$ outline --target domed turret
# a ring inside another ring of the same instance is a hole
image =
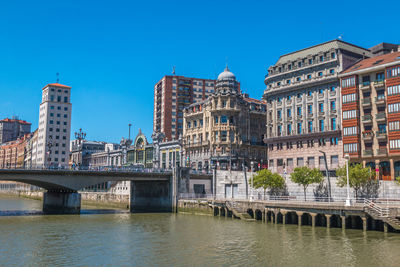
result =
[[[218,79],[219,80],[229,79],[236,80],[236,79],[235,75],[231,72],[230,71],[227,65],[225,69],[222,73],[219,74]]]
[[[216,83],[216,88],[215,93],[218,94],[238,94],[238,83],[234,74],[229,70],[228,66],[226,66],[225,70],[221,73],[218,76]]]

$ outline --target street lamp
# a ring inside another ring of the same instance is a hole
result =
[[[51,149],[53,145],[52,141],[50,139],[47,144],[46,143],[48,149],[47,153],[49,157],[49,168],[51,165]]]
[[[75,137],[79,142],[80,145],[83,139],[84,140],[86,136],[86,133],[81,131],[83,130],[81,129],[80,127],[79,132],[75,132]]]
[[[344,157],[346,159],[346,163],[347,167],[346,165],[347,179],[347,188],[346,186],[347,192],[347,196],[345,204],[345,206],[351,206],[350,194],[349,177],[349,162],[350,158],[349,154],[345,154]]]

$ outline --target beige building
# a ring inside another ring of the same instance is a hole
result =
[[[71,112],[72,106],[70,102],[70,95],[71,87],[57,83],[53,83],[45,86],[42,90],[42,101],[40,105],[39,120],[37,146],[36,165],[44,167],[57,166],[67,167],[69,162],[69,150],[71,121]]]
[[[241,169],[243,164],[248,167],[262,165],[266,162],[266,148],[263,142],[265,130],[265,120],[266,106],[264,102],[249,98],[245,95],[241,94],[239,88],[239,84],[236,80],[235,75],[226,68],[217,78],[215,92],[205,100],[195,103],[184,109],[183,137],[182,141],[184,149],[183,156],[185,165],[199,171],[208,170],[215,164],[220,169]]]
[[[264,98],[267,102],[267,136],[269,168],[282,174],[291,172],[295,167],[307,165],[325,170],[325,163],[322,151],[326,153],[328,169],[332,171],[344,163],[342,149],[341,122],[341,108],[338,73],[364,57],[369,57],[373,54],[368,50],[339,40],[334,40],[281,56],[275,65],[271,66],[265,78],[266,89],[264,93]]]

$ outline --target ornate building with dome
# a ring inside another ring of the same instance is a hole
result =
[[[185,166],[191,166],[192,170],[207,171],[214,165],[219,169],[226,169],[238,170],[243,168],[243,166],[250,168],[254,165],[254,169],[267,163],[267,149],[263,142],[266,129],[266,102],[250,98],[246,94],[242,94],[239,88],[239,84],[234,74],[226,67],[224,71],[218,76],[215,87],[215,92],[205,100],[193,104],[184,109],[184,117],[182,143],[184,148],[183,157]]]

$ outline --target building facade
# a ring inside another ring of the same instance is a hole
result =
[[[89,165],[89,157],[91,154],[105,151],[105,142],[92,141],[84,140],[71,140],[70,145],[70,154],[69,165],[74,167],[77,166],[88,167]]]
[[[37,149],[36,164],[40,166],[47,167],[53,166],[66,167],[68,166],[69,158],[69,150],[71,123],[71,113],[72,105],[70,101],[71,87],[57,83],[53,83],[45,86],[42,90],[42,101],[40,105],[39,120],[38,134]]]
[[[266,86],[264,93],[264,98],[267,102],[267,129],[266,133],[268,148],[269,168],[281,174],[290,173],[296,166],[304,166],[315,167],[325,170],[325,163],[322,151],[326,154],[328,169],[333,170],[343,163],[341,127],[341,109],[338,73],[350,66],[355,62],[365,57],[371,57],[371,51],[339,40],[334,40],[281,56],[275,65],[270,67],[264,81]]]
[[[343,128],[343,152],[349,155],[352,162],[358,162],[371,169],[379,179],[388,180],[392,180],[400,176],[400,52],[394,52],[382,55],[360,61],[344,71],[340,74],[341,80],[341,85]]]
[[[203,170],[208,171],[214,165],[220,169],[240,169],[244,166],[251,167],[251,162],[256,166],[260,165],[266,162],[266,147],[264,146],[263,139],[265,131],[265,122],[266,106],[264,102],[249,98],[240,92],[239,85],[234,74],[227,67],[217,78],[215,92],[205,100],[195,103],[184,109],[184,127],[183,136],[184,158],[185,166],[190,166],[194,170],[202,171]]]
[[[6,119],[0,120],[0,144],[15,140],[31,132],[31,123],[29,123],[23,120],[19,120],[16,116],[11,119],[7,118]]]
[[[128,147],[127,152],[127,158],[126,163],[123,164],[126,166],[135,166],[141,168],[153,168],[153,144],[149,144],[146,137],[141,131],[139,128],[139,132],[134,141],[133,146]]]
[[[33,134],[29,133],[15,140],[4,143],[0,145],[0,169],[16,169],[25,167],[25,162],[26,150],[27,144]]]
[[[177,140],[183,131],[183,109],[193,103],[201,101],[205,99],[214,92],[215,80],[208,79],[190,78],[182,76],[169,75],[163,77],[154,87],[154,110],[153,133],[163,133],[166,141]]]

